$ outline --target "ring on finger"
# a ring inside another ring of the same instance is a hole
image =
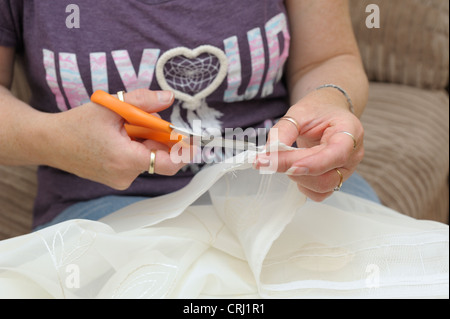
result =
[[[154,174],[155,172],[156,153],[156,150],[151,150],[150,157],[150,163],[148,171],[149,174]]]
[[[353,134],[350,133],[346,131],[343,131],[339,132],[336,134],[341,133],[345,134],[351,137],[353,141],[353,150],[355,150],[357,146],[357,142],[356,139]]]
[[[115,94],[117,94],[117,98],[122,102],[124,102],[124,97],[125,91],[119,91]]]
[[[285,116],[279,119],[281,120],[278,121],[284,120],[288,121],[294,125],[295,125],[296,128],[298,133],[300,133],[300,128],[301,128],[299,123],[293,118],[289,116]]]
[[[338,187],[337,185],[334,189],[334,191],[340,191],[341,188],[343,183],[343,175],[340,171],[340,170],[336,168],[335,170],[338,174],[340,179],[339,182]]]

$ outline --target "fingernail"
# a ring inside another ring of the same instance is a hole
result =
[[[266,156],[262,154],[261,155],[260,154],[253,165],[253,168],[258,169],[262,168],[260,167],[265,167],[270,165],[270,159]]]
[[[296,167],[294,166],[287,170],[286,173],[287,175],[296,176],[300,176],[308,174],[309,170],[307,167]]]
[[[167,91],[157,91],[157,95],[158,101],[162,104],[167,104],[171,102],[173,98],[173,92]]]
[[[277,140],[274,141],[271,141],[270,144],[266,145],[265,150],[264,148],[265,152],[265,153],[269,155],[272,151],[277,151],[278,149],[278,145],[279,141]]]

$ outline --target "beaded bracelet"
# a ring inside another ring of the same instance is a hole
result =
[[[354,107],[351,99],[345,90],[339,86],[332,84],[324,84],[326,85],[322,85],[315,89],[316,90],[318,90],[324,88],[334,88],[340,91],[345,97],[346,98],[349,105],[350,112],[354,114],[355,114]]]

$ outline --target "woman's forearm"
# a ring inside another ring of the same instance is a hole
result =
[[[350,55],[339,55],[324,62],[292,75],[289,81],[289,85],[291,104],[295,104],[302,98],[319,87],[325,84],[333,84],[338,86],[345,90],[353,105],[354,111],[356,116],[360,117],[364,110],[368,97],[368,81],[360,60],[358,56]],[[347,103],[347,99],[343,93],[333,87],[325,89],[331,98],[340,99]],[[323,90],[320,94],[326,94]]]
[[[34,165],[45,164],[43,153],[46,149],[53,146],[46,140],[49,133],[49,128],[46,123],[51,115],[36,110],[13,96],[11,92],[5,87],[0,85],[0,116],[2,123],[0,126],[0,165]]]
[[[351,20],[348,0],[317,0],[313,1],[305,0],[286,0],[292,37],[291,41],[289,61],[287,67],[287,78],[291,96],[292,106],[317,88],[325,84],[334,84],[345,90],[354,104],[355,114],[359,117],[362,113],[367,101],[368,89],[368,84],[358,47],[353,31]],[[327,88],[316,94],[317,98],[338,106],[348,104],[344,95],[338,90],[331,88]],[[342,98],[345,103],[341,103]]]

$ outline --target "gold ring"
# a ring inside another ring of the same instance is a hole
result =
[[[123,102],[124,102],[124,95],[125,91],[119,91],[118,93],[117,91],[117,96],[120,101]]]
[[[353,141],[353,149],[355,150],[357,146],[357,142],[354,136],[350,133],[346,131],[342,131],[337,133],[342,133],[347,135],[351,137]]]
[[[282,120],[286,120],[295,125],[296,128],[298,133],[300,133],[300,128],[301,128],[299,123],[293,118],[289,116],[285,116],[281,118],[280,117],[280,121]]]
[[[343,174],[336,168],[335,170],[338,174],[340,178],[340,180],[338,186],[334,188],[334,191],[340,191],[341,188],[343,183]]]
[[[150,159],[150,163],[148,173],[150,174],[154,174],[155,172],[155,168],[156,154],[156,150],[151,150]]]

